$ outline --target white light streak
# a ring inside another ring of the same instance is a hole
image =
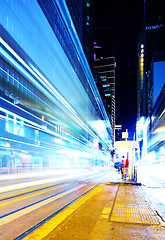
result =
[[[0,41],[4,46],[14,57],[16,57],[19,62],[30,72],[45,86],[48,88],[51,93],[55,94],[58,99],[63,104],[75,115],[77,114],[76,112],[66,101],[58,92],[49,82],[36,68],[35,71],[19,57],[19,56],[1,37],[0,40]],[[14,58],[13,60],[11,57],[9,58],[8,53],[7,55],[3,49],[2,51],[3,55],[5,55],[9,60],[13,62]],[[18,63],[16,66],[18,67]],[[22,71],[22,69],[18,68]],[[16,64],[16,61],[15,62]],[[34,66],[33,67],[34,69]],[[25,74],[25,71],[24,72]]]
[[[76,112],[66,101],[58,92],[48,81],[35,67],[31,65],[31,67],[22,60],[14,50],[0,37],[0,41],[4,46],[4,47],[8,49],[13,56],[16,57],[19,62],[41,82],[49,91],[50,92],[57,97],[57,98],[62,104],[66,106],[66,107],[76,118],[79,122],[80,125],[85,127],[85,128],[92,136],[96,137],[96,135],[90,130],[88,126],[84,125],[84,124],[79,117],[78,117]],[[35,83],[40,89],[41,87],[27,71],[19,64],[3,49],[1,50],[2,54],[11,62],[25,75],[33,82],[35,81]],[[45,92],[43,88],[42,90],[47,96],[47,92]],[[31,68],[32,67],[33,67],[33,69]]]
[[[13,190],[25,188],[34,186],[39,185],[48,184],[54,182],[62,182],[71,179],[83,177],[88,176],[92,174],[99,172],[97,171],[84,171],[77,169],[74,170],[70,169],[68,170],[58,170],[58,175],[60,173],[61,176],[39,180],[26,182],[24,183],[20,183],[2,187],[0,187],[0,192],[10,191]],[[52,171],[53,172],[49,171],[48,172],[32,173],[33,174],[29,173],[25,176],[28,177],[33,177],[46,175],[50,176],[51,175],[57,174],[57,173]],[[20,174],[12,176],[13,175],[9,175],[2,177],[0,177],[0,180],[11,179],[25,178],[26,177]]]

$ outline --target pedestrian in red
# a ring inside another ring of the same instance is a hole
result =
[[[122,168],[121,166],[122,170],[121,168],[122,179],[126,180],[128,165],[129,167],[129,162],[128,157],[126,160],[125,156],[122,156],[122,162],[121,160],[122,164]]]

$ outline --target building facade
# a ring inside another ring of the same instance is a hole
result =
[[[93,46],[94,38],[93,33],[94,35],[94,28],[93,30],[94,24],[93,11],[93,7],[94,1],[92,0],[66,0],[66,3],[68,7],[70,13],[77,32],[80,40],[83,47],[84,52],[90,66],[91,70],[93,69]]]
[[[66,3],[64,0],[58,1],[30,0],[32,1],[8,1],[2,0],[0,11],[1,21],[0,30],[1,34],[0,38],[1,44],[0,79],[0,131],[0,168],[2,172],[9,168],[12,171],[18,170],[27,167],[33,168],[63,166],[92,165],[101,161],[108,165],[110,159],[109,154],[109,144],[112,144],[112,140],[109,134],[111,128],[109,120],[97,89],[87,60],[73,21]]]
[[[161,0],[155,1],[144,0],[144,24],[139,45],[138,80],[138,111],[137,134],[137,138],[140,144],[141,151],[140,156],[147,156],[149,155],[148,159],[159,162],[164,161],[165,151],[165,110],[165,97],[164,99],[165,90],[165,28],[164,1]]]
[[[115,101],[115,68],[116,66],[115,57],[106,57],[108,58],[95,59],[95,80],[102,97],[103,102],[110,120],[112,129],[112,135],[113,143],[114,145],[115,137],[115,119],[116,115],[115,110],[116,112]]]

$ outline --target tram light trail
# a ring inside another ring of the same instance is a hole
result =
[[[3,173],[11,173],[37,170],[55,168],[109,166],[111,159],[109,149],[112,143],[111,130],[111,125],[100,96],[82,46],[68,11],[67,7],[63,2],[53,1],[53,11],[60,21],[55,21],[56,26],[52,27],[39,2],[32,0],[32,3],[15,2],[14,7],[14,13],[11,4],[2,0],[0,14],[2,14],[1,23],[1,37],[0,37],[2,61],[0,63],[0,70],[1,78],[0,85],[2,92],[0,99],[0,125],[2,129],[0,137],[0,149],[2,152],[2,158],[0,161],[0,171]],[[98,132],[98,127],[94,123],[99,121],[102,127]],[[97,139],[99,147],[95,148],[95,139]],[[13,31],[9,26],[12,21]],[[65,35],[60,31],[65,28]],[[56,34],[55,30],[59,31],[60,35]],[[17,14],[20,10],[22,14]],[[72,22],[72,28],[69,27]],[[63,34],[62,38],[58,38]]]

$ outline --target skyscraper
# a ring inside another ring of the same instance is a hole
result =
[[[94,22],[93,15],[93,8],[94,0],[66,0],[66,3],[67,5],[73,21],[80,40],[82,44],[84,51],[88,61],[91,68],[92,71],[93,69],[93,44],[94,40],[93,33]]]
[[[159,51],[163,49],[165,49],[165,16],[164,11],[165,13],[164,1],[162,0],[151,0],[153,1],[148,0],[144,0],[144,17],[143,28],[141,32],[138,49],[138,61],[139,59],[138,66],[138,119],[142,116],[147,116],[148,114],[148,87],[150,84],[149,82],[151,78],[149,75],[150,75],[150,70],[153,56],[155,51]]]
[[[164,140],[165,132],[165,70],[164,72],[165,66],[165,13],[164,1],[161,0],[155,1],[144,0],[144,24],[139,44],[138,81],[138,118],[139,138],[143,147],[144,153],[151,153],[155,154],[155,159],[159,160],[165,153],[165,138]]]
[[[115,103],[115,68],[116,66],[115,57],[106,57],[108,58],[95,59],[95,69],[96,75],[95,79],[97,86],[100,86],[99,90],[101,93],[102,99],[104,104],[111,123],[112,128],[112,132],[113,144],[115,140],[115,116],[116,118],[115,110],[116,112]]]

